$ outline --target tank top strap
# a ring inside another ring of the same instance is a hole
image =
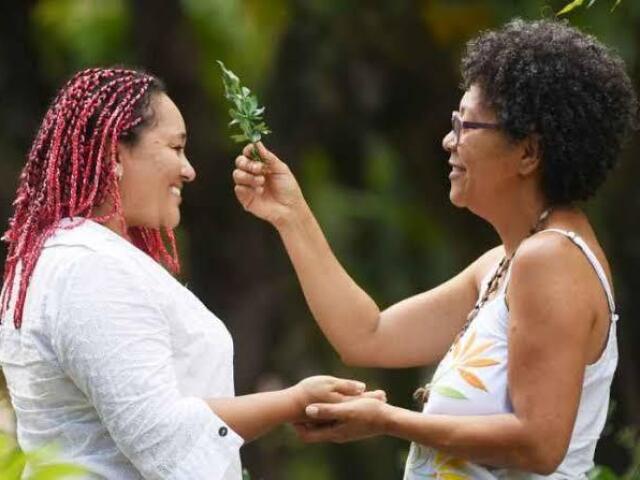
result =
[[[604,269],[594,253],[583,239],[579,235],[574,232],[556,228],[547,228],[537,233],[550,232],[554,232],[565,236],[580,249],[589,261],[598,277],[601,284],[606,294],[610,312],[615,321],[618,317],[615,313],[615,304],[612,290]]]

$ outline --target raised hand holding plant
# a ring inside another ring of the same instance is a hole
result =
[[[222,78],[224,86],[225,97],[232,105],[228,113],[232,119],[228,126],[237,125],[242,133],[232,135],[231,138],[238,143],[244,143],[249,142],[253,144],[252,155],[254,160],[262,161],[255,146],[255,144],[261,140],[262,136],[271,133],[263,119],[265,108],[260,107],[256,96],[252,94],[250,90],[241,84],[239,78],[220,61],[217,61],[222,71]]]

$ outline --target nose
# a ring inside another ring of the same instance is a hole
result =
[[[187,183],[195,180],[196,176],[196,172],[194,168],[185,156],[182,166],[181,171],[181,177],[183,181]]]
[[[442,146],[444,150],[448,152],[452,152],[455,148],[455,136],[453,130],[450,130],[444,137],[442,141]]]

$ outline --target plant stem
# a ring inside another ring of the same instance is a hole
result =
[[[265,162],[264,161],[261,157],[255,143],[252,143],[251,156],[253,160],[261,162]]]

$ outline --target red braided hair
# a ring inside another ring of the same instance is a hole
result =
[[[9,227],[2,238],[9,245],[4,270],[0,314],[5,314],[14,295],[14,282],[19,286],[12,319],[16,328],[21,326],[27,288],[44,244],[65,217],[78,217],[104,222],[116,217],[134,244],[175,273],[180,270],[174,233],[170,228],[165,230],[169,243],[169,252],[160,229],[141,227],[127,227],[122,211],[116,173],[116,159],[118,143],[135,144],[141,131],[152,121],[153,112],[149,107],[152,96],[165,90],[158,78],[133,70],[108,68],[94,68],[82,71],[73,76],[57,94],[45,115],[19,179],[13,215],[9,222]],[[99,217],[94,214],[94,208],[102,204],[109,199],[114,207],[111,213]]]

